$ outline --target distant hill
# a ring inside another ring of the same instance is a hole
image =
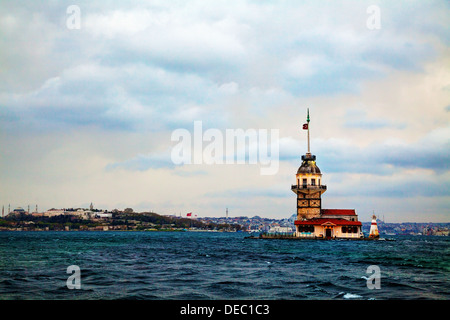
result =
[[[112,218],[83,219],[75,215],[65,214],[50,217],[46,216],[39,216],[22,213],[8,216],[0,220],[0,228],[12,229],[35,230],[41,229],[54,230],[62,230],[66,228],[70,230],[86,230],[86,228],[91,228],[114,227],[113,230],[136,230],[159,229],[184,229],[195,228],[205,230],[217,230],[232,229],[237,231],[241,229],[241,225],[231,225],[222,223],[206,222],[194,219],[167,216],[152,212],[129,212],[117,211],[112,213]]]

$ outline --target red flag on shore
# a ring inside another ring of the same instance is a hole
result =
[[[187,213],[187,216],[192,216],[192,211],[191,213]]]
[[[303,125],[303,130],[308,130],[308,123],[304,124]]]

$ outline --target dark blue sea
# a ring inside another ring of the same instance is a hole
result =
[[[0,299],[44,299],[49,300],[64,299],[160,299],[169,300],[222,299],[245,300],[284,299],[293,300],[344,299],[376,300],[397,299],[450,299],[450,238],[433,236],[388,236],[396,241],[337,241],[245,239],[246,233],[178,232],[109,232],[0,232]],[[80,266],[80,289],[68,289],[66,282],[71,275],[67,273],[67,268],[72,265]],[[379,289],[369,289],[366,282],[373,273],[367,273],[367,268],[372,265],[378,266],[380,271]]]

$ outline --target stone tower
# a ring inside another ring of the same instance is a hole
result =
[[[308,131],[308,152],[301,157],[302,163],[297,172],[296,177],[296,184],[291,186],[292,191],[297,194],[297,220],[302,220],[315,218],[319,218],[321,215],[321,196],[326,190],[326,185],[322,185],[322,175],[320,170],[316,163],[316,156],[311,154],[310,150],[309,131],[309,124],[310,120],[309,115],[309,110],[308,108],[307,123],[303,125],[303,129]]]

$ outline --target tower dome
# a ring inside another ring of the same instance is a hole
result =
[[[302,156],[302,163],[297,172],[297,175],[312,174],[321,174],[321,172],[319,168],[316,164],[316,155],[307,154]]]

